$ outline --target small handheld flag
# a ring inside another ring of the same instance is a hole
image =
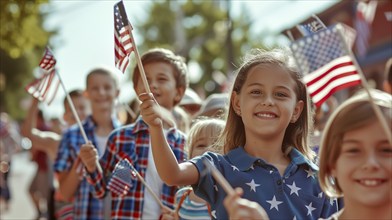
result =
[[[127,159],[124,159],[119,162],[116,165],[111,178],[108,184],[107,188],[114,193],[120,196],[120,197],[125,196],[128,192],[132,185],[133,178],[137,177],[135,173],[132,169],[130,163]]]
[[[128,19],[126,14],[124,5],[122,0],[114,5],[115,30],[115,48],[116,58],[115,63],[116,67],[120,69],[124,73],[125,70],[129,62],[129,56],[132,51],[135,51],[135,57],[139,68],[140,74],[146,93],[151,93],[144,69],[138,52],[132,32],[132,27]]]
[[[25,87],[25,90],[34,97],[38,99],[39,101],[43,101],[47,102],[48,105],[50,105],[54,99],[59,87],[60,83],[60,81],[56,74],[55,69],[52,69],[49,74],[44,74],[43,76],[39,78],[34,80]]]
[[[115,26],[114,34],[114,38],[115,46],[114,44],[115,58],[115,66],[124,73],[129,63],[129,56],[134,49],[132,39],[130,33],[133,30],[128,20],[124,6],[123,2],[121,1],[114,5],[114,28]]]
[[[304,75],[303,79],[307,87],[309,93],[314,103],[318,107],[335,92],[348,87],[357,85],[361,83],[361,79],[351,57],[347,52],[340,31],[339,27],[336,25],[300,39],[292,43],[290,47],[296,60]]]
[[[47,71],[51,70],[55,65],[57,62],[53,55],[53,54],[49,48],[50,47],[46,47],[44,56],[43,57],[40,62],[39,66],[43,69]]]

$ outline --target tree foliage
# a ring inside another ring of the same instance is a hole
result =
[[[23,112],[20,108],[20,101],[26,94],[23,88],[33,77],[32,71],[39,61],[42,55],[44,48],[53,32],[49,32],[43,29],[42,25],[44,16],[40,9],[40,7],[48,2],[48,0],[37,0],[33,1],[17,0],[2,0],[0,3],[0,19],[1,23],[0,34],[1,39],[0,48],[0,106],[0,111],[6,111],[16,118],[22,118]]]
[[[211,86],[213,73],[220,72],[226,75],[230,74],[240,62],[240,58],[251,48],[257,47],[262,48],[261,40],[252,39],[250,34],[251,18],[246,14],[233,18],[228,11],[230,1],[174,1],[166,0],[153,3],[147,14],[151,15],[144,21],[137,22],[137,29],[143,39],[139,46],[143,51],[155,47],[163,47],[168,48],[185,57],[188,62],[193,61],[199,64],[203,75],[198,85],[205,85],[208,81]],[[212,89],[207,93],[218,92],[219,88],[215,82],[216,87]]]

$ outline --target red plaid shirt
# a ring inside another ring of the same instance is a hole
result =
[[[150,137],[148,127],[139,116],[137,121],[131,125],[122,127],[112,132],[108,140],[108,145],[105,153],[100,161],[105,177],[104,179],[100,172],[91,173],[87,179],[94,187],[97,197],[102,198],[105,194],[107,190],[106,185],[117,163],[126,157],[144,179],[146,174],[148,159],[148,153],[150,149]],[[145,188],[141,181],[135,178],[132,183],[132,187],[125,196],[120,197],[115,193],[111,192],[112,198],[112,210],[111,215],[112,219],[142,219],[144,192]],[[179,162],[186,160],[187,156],[184,150],[185,139],[185,135],[177,129],[173,128],[167,132],[167,140]],[[175,194],[178,188],[175,186],[169,186],[164,184],[162,188],[161,197],[163,204],[171,208],[174,208],[174,200]]]

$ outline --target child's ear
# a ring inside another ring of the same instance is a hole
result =
[[[174,98],[175,103],[179,103],[181,100],[185,92],[185,88],[183,87],[179,87],[176,89],[177,93],[176,96]]]
[[[235,92],[233,90],[232,94],[231,99],[232,106],[236,114],[240,116],[241,115],[240,100],[239,95]]]
[[[303,110],[304,104],[305,103],[301,100],[297,102],[295,107],[294,110],[291,120],[291,123],[295,123],[297,121],[301,114]]]

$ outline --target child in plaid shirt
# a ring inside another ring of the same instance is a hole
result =
[[[85,141],[80,130],[79,126],[75,124],[65,131],[62,138],[54,165],[54,169],[58,177],[60,192],[65,199],[71,199],[75,196],[74,203],[74,219],[92,219],[96,220],[105,219],[104,212],[104,203],[102,199],[98,199],[93,196],[90,184],[86,180],[82,175],[83,173],[77,171],[80,163],[80,150]],[[119,93],[117,80],[110,70],[103,68],[98,68],[91,71],[86,78],[86,89],[85,94],[89,100],[91,105],[92,115],[88,116],[82,123],[83,128],[86,133],[88,139],[91,143],[93,147],[93,151],[102,156],[105,151],[107,137],[112,130],[120,126],[120,122],[113,117],[114,102]],[[87,167],[87,161],[82,161]]]
[[[105,154],[100,161],[101,168],[96,166],[96,154],[91,146],[85,145],[86,156],[81,160],[94,161],[86,165],[88,173],[88,180],[94,187],[98,197],[103,197],[107,191],[106,186],[111,177],[116,165],[124,159],[130,161],[154,192],[161,200],[164,205],[173,209],[174,199],[177,187],[165,185],[157,174],[150,147],[150,134],[148,126],[140,116],[133,124],[123,127],[112,132],[109,138]],[[187,80],[187,68],[183,58],[166,49],[157,48],[147,51],[141,58],[141,59],[151,91],[162,108],[160,112],[170,111],[162,118],[167,122],[164,122],[165,133],[172,151],[176,158],[180,163],[186,159],[186,154],[184,150],[185,138],[184,134],[176,128],[172,118],[166,121],[168,115],[172,115],[173,108],[181,101],[188,83]],[[168,210],[162,210],[158,203],[153,199],[153,195],[147,190],[140,180],[133,178],[129,188],[125,188],[124,194],[118,194],[114,191],[111,191],[112,201],[112,210],[111,215],[112,219],[158,219],[162,213]],[[145,92],[138,67],[136,66],[133,73],[133,82],[134,88],[137,94]]]

